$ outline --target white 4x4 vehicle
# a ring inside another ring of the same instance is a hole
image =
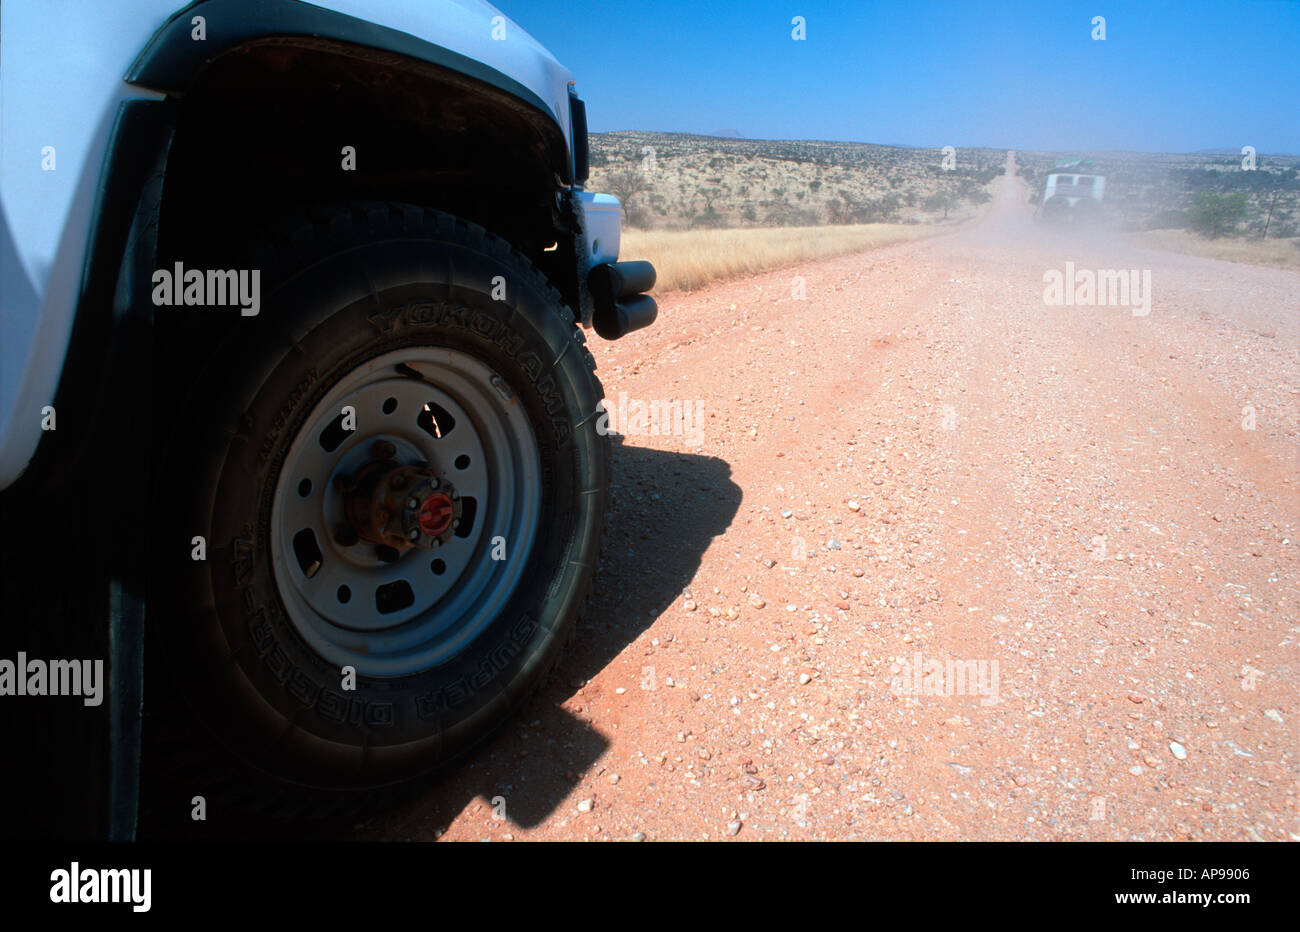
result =
[[[1076,172],[1063,172],[1058,169],[1047,176],[1041,209],[1041,219],[1059,222],[1084,222],[1094,219],[1100,209],[1104,195],[1106,178],[1100,175]]]
[[[59,600],[86,592],[85,605],[108,608],[102,636],[85,638],[112,669],[106,710],[113,834],[130,834],[142,703],[213,751],[193,777],[279,799],[392,785],[456,760],[508,718],[552,667],[590,591],[608,499],[607,439],[597,428],[601,392],[583,330],[614,339],[654,321],[653,267],[619,260],[619,202],[582,190],[588,163],[585,111],[567,71],[519,27],[479,0],[113,0],[7,0],[0,9],[0,486],[4,491],[7,644],[30,655],[76,656],[77,630],[100,622]]]

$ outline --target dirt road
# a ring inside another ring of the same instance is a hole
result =
[[[659,434],[632,419],[614,456],[615,500],[596,601],[557,673],[519,719],[456,776],[398,811],[359,827],[362,838],[471,839],[1300,839],[1297,799],[1300,485],[1300,274],[1120,247],[1103,239],[1045,232],[1034,224],[1011,175],[980,226],[951,236],[815,263],[662,298],[659,323],[616,344],[593,341],[610,408],[678,402],[701,422],[659,417]],[[1127,304],[1048,303],[1053,271],[1069,284],[1072,270],[1129,275]],[[1149,314],[1135,298],[1149,269]]]

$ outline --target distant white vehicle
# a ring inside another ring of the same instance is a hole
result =
[[[1075,222],[1093,216],[1099,209],[1103,200],[1106,182],[1104,175],[1058,170],[1048,175],[1039,214],[1042,219],[1051,221]]]

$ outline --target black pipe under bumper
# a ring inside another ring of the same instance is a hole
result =
[[[615,340],[631,332],[651,325],[657,317],[657,305],[654,299],[648,295],[638,294],[629,298],[621,299],[607,307],[596,306],[592,322],[595,331],[604,339]]]
[[[598,302],[625,297],[650,291],[654,286],[656,279],[656,273],[652,263],[642,260],[633,261],[606,263],[595,266],[590,272],[588,282],[593,294]]]
[[[650,262],[640,260],[624,262],[606,263],[594,267],[589,274],[588,283],[594,302],[593,327],[602,338],[613,340],[654,323],[657,315],[657,306],[653,298],[643,293],[653,288],[656,278],[655,269]]]

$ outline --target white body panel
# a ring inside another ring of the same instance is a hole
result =
[[[1066,173],[1062,172],[1049,175],[1045,186],[1044,201],[1056,196],[1064,196],[1071,208],[1086,197],[1101,203],[1103,199],[1106,180],[1104,176],[1081,173]]]
[[[619,254],[621,230],[621,204],[614,195],[582,192],[578,199],[584,213],[587,245],[592,265],[617,261]]]
[[[172,0],[123,0],[90,4],[69,0],[10,0],[0,5],[0,488],[11,484],[24,470],[40,439],[43,406],[53,404],[82,282],[83,264],[101,168],[114,119],[122,99],[159,96],[127,85],[121,80],[132,61],[177,6]],[[54,147],[54,171],[42,170],[43,148]]]
[[[40,440],[43,406],[53,404],[79,297],[92,215],[113,122],[123,99],[158,97],[155,93],[125,84],[123,76],[154,34],[185,4],[180,0],[5,0],[0,6],[0,401],[0,489],[13,483],[26,467]],[[480,0],[320,0],[313,4],[409,34],[484,63],[525,86],[546,104],[571,147],[568,95],[570,73],[520,27]],[[55,171],[42,170],[42,149],[54,146]],[[609,242],[609,221],[600,219],[601,238]],[[612,236],[617,257],[617,229]]]

